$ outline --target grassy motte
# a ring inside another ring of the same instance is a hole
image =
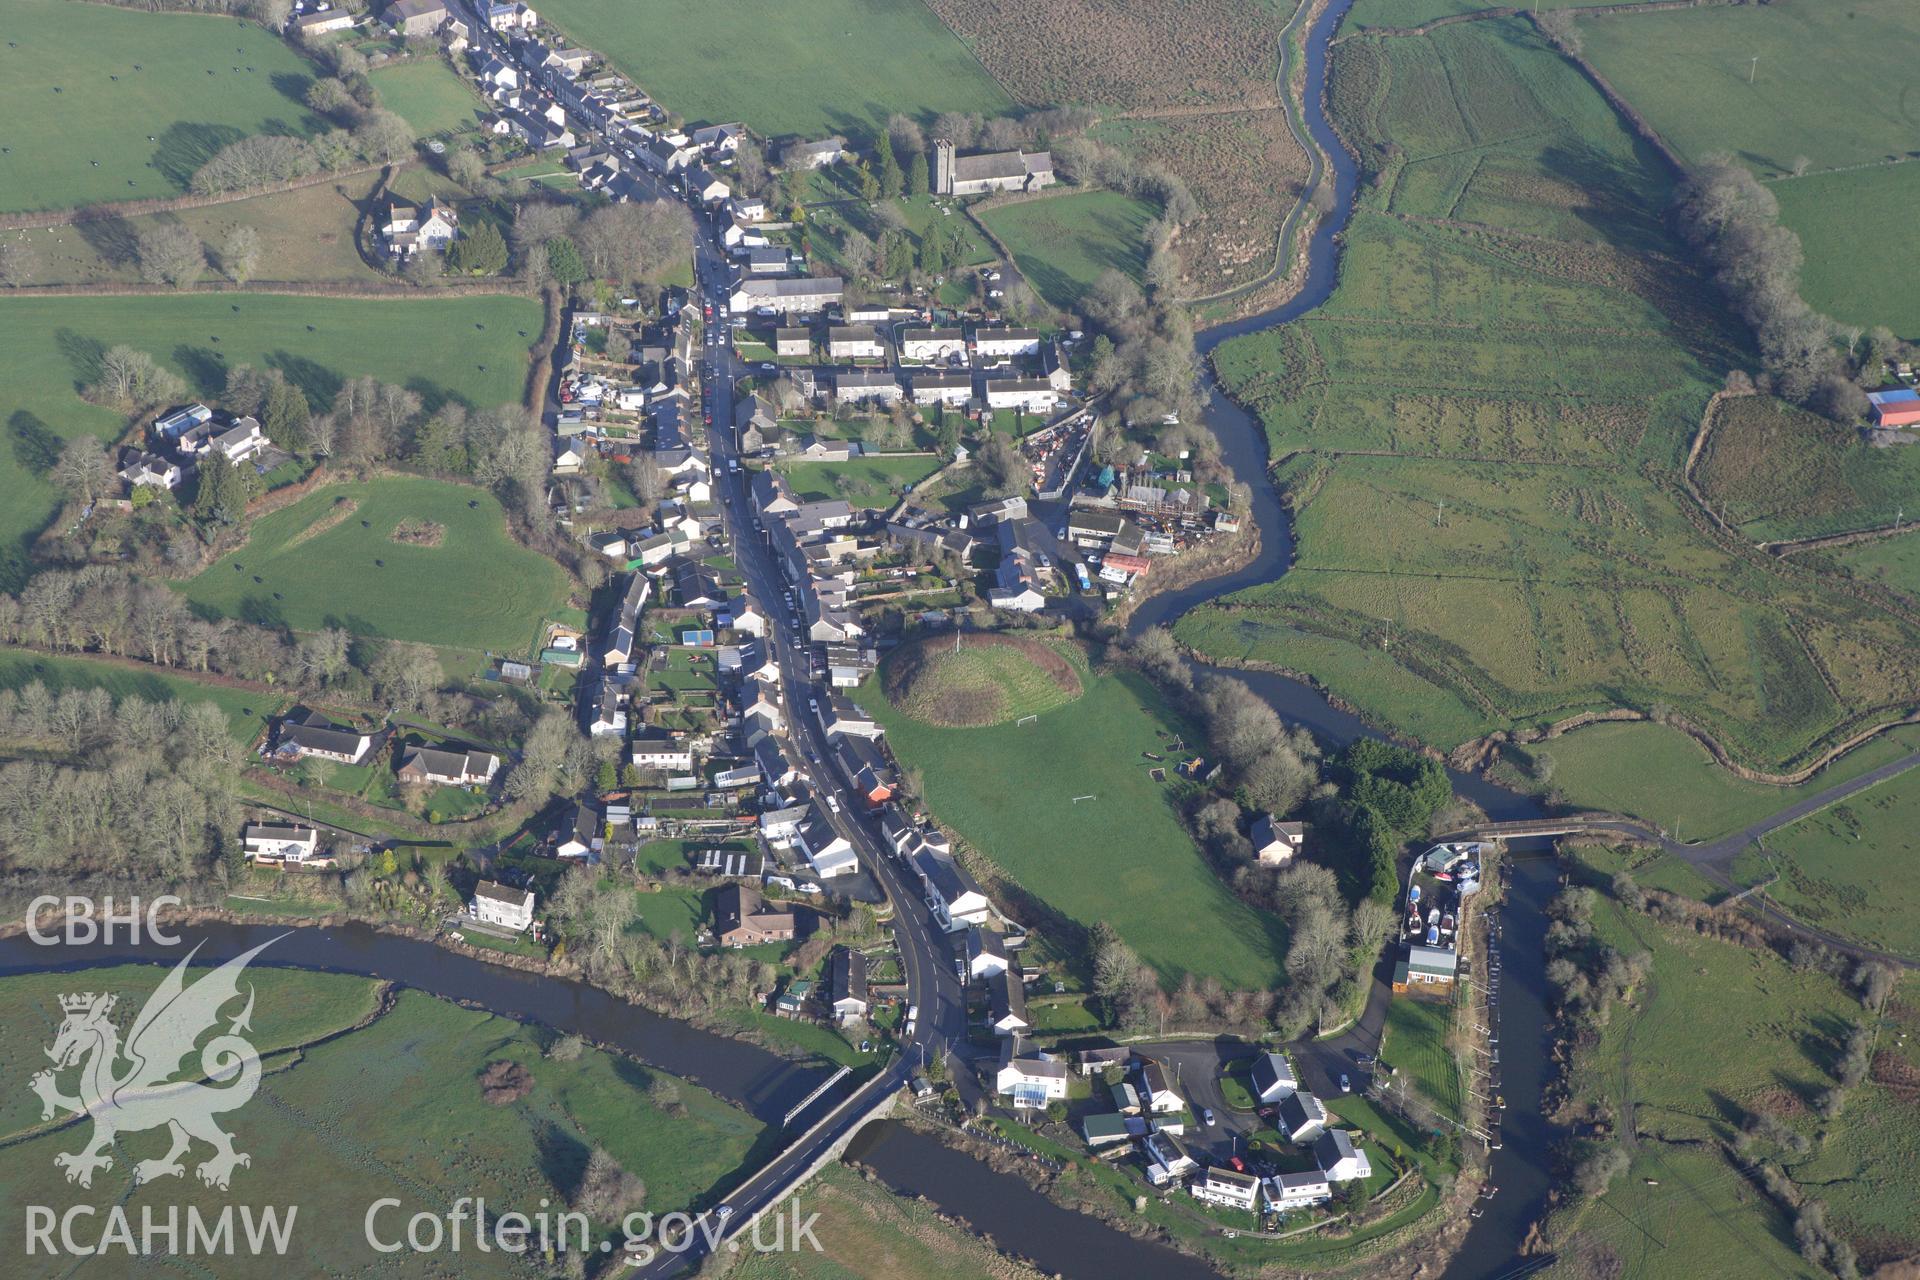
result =
[[[872,134],[895,111],[927,120],[944,110],[999,115],[1014,105],[959,40],[922,6],[887,3],[882,0],[816,0],[803,6],[768,0],[739,0],[717,9],[694,0],[656,0],[642,16],[621,0],[560,0],[541,14],[578,42],[602,54],[669,109],[692,121],[743,121],[762,136]],[[756,51],[750,59],[739,56],[746,47]]]
[[[1080,697],[1084,689],[1077,668],[1054,641],[1009,634],[977,634],[957,637],[930,636],[903,646],[890,655],[881,675],[887,698],[893,705],[924,724],[952,728],[991,725],[1047,711]]]
[[[1085,694],[1024,724],[1004,723],[978,728],[939,728],[922,723],[886,699],[876,679],[863,686],[858,701],[885,723],[891,747],[906,766],[920,770],[931,810],[1028,892],[1084,927],[1105,919],[1166,980],[1214,976],[1232,988],[1268,987],[1280,981],[1285,942],[1281,922],[1236,900],[1206,864],[1176,814],[1168,786],[1149,779],[1147,753],[1166,754],[1174,733],[1192,734],[1147,682],[1129,672],[1094,675],[1075,658]]]
[[[192,174],[226,144],[259,133],[309,134],[324,125],[304,107],[304,95],[318,72],[282,39],[252,22],[187,13],[156,13],[58,0],[16,0],[8,6],[7,45],[0,49],[0,120],[8,121],[5,152],[0,154],[0,210],[33,210],[176,196],[185,192]]]
[[[539,621],[565,606],[570,588],[561,566],[511,539],[497,498],[478,488],[419,477],[387,477],[370,481],[325,486],[257,522],[245,544],[186,583],[185,594],[196,606],[226,616],[308,630],[339,626],[357,634],[455,647],[520,652],[533,643]],[[448,532],[437,546],[395,540],[395,528],[407,521],[432,520]]]

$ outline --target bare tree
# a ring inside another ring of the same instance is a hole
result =
[[[75,500],[88,505],[106,494],[114,483],[115,477],[100,441],[91,435],[81,434],[68,441],[61,453],[54,469],[55,481]]]
[[[228,231],[221,244],[219,257],[222,270],[236,283],[244,283],[253,276],[258,264],[261,246],[258,233],[251,225],[237,224]]]
[[[149,283],[165,283],[182,288],[196,281],[206,265],[205,251],[199,237],[183,225],[176,223],[161,223],[141,230],[137,237],[137,250],[140,274]]]

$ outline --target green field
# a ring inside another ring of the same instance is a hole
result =
[[[0,153],[0,210],[29,210],[166,197],[183,193],[193,173],[222,146],[254,133],[307,133],[317,126],[302,103],[315,70],[280,38],[251,22],[189,14],[161,14],[61,0],[13,0],[7,11],[7,46],[0,50],[0,116],[6,151]]]
[[[1406,1075],[1421,1094],[1449,1117],[1460,1117],[1463,1102],[1459,1069],[1448,1043],[1454,1015],[1451,1003],[1395,996],[1388,1005],[1380,1057],[1398,1073]]]
[[[420,138],[466,131],[474,127],[485,107],[469,81],[458,74],[440,56],[418,56],[380,68],[370,77],[385,107],[404,117]]]
[[[1206,652],[1289,667],[1314,677],[1376,721],[1448,748],[1497,728],[1546,724],[1585,710],[1666,704],[1708,730],[1739,760],[1771,769],[1808,760],[1823,746],[1909,702],[1920,687],[1910,622],[1765,556],[1704,535],[1701,513],[1678,485],[1678,464],[1725,369],[1752,364],[1744,339],[1662,229],[1668,178],[1578,71],[1514,18],[1446,25],[1422,39],[1352,40],[1341,45],[1329,91],[1335,113],[1370,173],[1345,241],[1338,287],[1327,303],[1296,323],[1224,343],[1213,356],[1224,383],[1261,415],[1294,518],[1298,558],[1284,578],[1190,613],[1177,633]],[[1810,495],[1809,512],[1842,515],[1863,496]],[[1393,659],[1407,675],[1379,680],[1362,648]]]
[[[1902,727],[1879,735],[1845,755],[1806,782],[1795,786],[1773,786],[1741,779],[1717,764],[1702,745],[1680,730],[1648,721],[1594,724],[1526,749],[1550,755],[1554,765],[1550,785],[1573,806],[1633,814],[1661,827],[1674,837],[1687,842],[1710,841],[1762,820],[1808,796],[1845,781],[1920,748],[1920,727]]]
[[[270,1058],[256,1098],[224,1120],[252,1164],[235,1172],[231,1191],[205,1189],[192,1174],[137,1191],[130,1186],[132,1155],[164,1150],[164,1138],[150,1133],[124,1138],[121,1156],[87,1191],[66,1184],[52,1163],[54,1153],[77,1147],[80,1129],[16,1141],[1,1158],[6,1206],[127,1203],[134,1215],[143,1203],[196,1205],[205,1214],[232,1199],[299,1207],[288,1257],[237,1257],[222,1264],[221,1276],[247,1277],[392,1268],[366,1241],[361,1227],[374,1200],[390,1196],[402,1203],[377,1220],[384,1238],[394,1239],[413,1212],[447,1213],[458,1196],[484,1196],[492,1213],[540,1211],[542,1198],[565,1205],[593,1146],[601,1146],[646,1185],[645,1207],[655,1212],[710,1203],[734,1178],[762,1135],[759,1123],[690,1083],[678,1082],[678,1108],[664,1110],[647,1092],[657,1074],[625,1059],[590,1048],[572,1063],[546,1059],[540,1049],[553,1037],[496,1017],[407,991],[373,1024],[292,1057]],[[308,1025],[322,1029],[321,1013],[338,1026],[350,1009],[335,989],[364,1004],[372,984],[358,978],[302,978]],[[477,1078],[487,1063],[518,1062],[532,1076],[532,1092],[501,1107],[482,1102]],[[525,1259],[498,1252],[479,1253],[469,1237],[458,1268],[461,1275],[524,1276]],[[269,996],[292,1001],[297,993],[256,974],[247,975],[261,990],[253,1039],[265,1049]],[[22,1053],[36,1057],[45,1022],[19,1022]],[[18,1275],[66,1275],[70,1259],[40,1269],[17,1263]],[[56,990],[74,989],[70,975],[58,987],[35,976],[20,980]]]
[[[1629,1103],[1637,1141],[1632,1167],[1607,1196],[1610,1206],[1555,1212],[1548,1234],[1564,1258],[1589,1261],[1600,1251],[1610,1251],[1628,1264],[1623,1274],[1655,1280],[1725,1273],[1733,1258],[1742,1272],[1819,1276],[1796,1257],[1790,1223],[1734,1171],[1719,1148],[1750,1113],[1767,1112],[1812,1142],[1802,1156],[1760,1143],[1753,1155],[1780,1164],[1802,1192],[1827,1201],[1830,1221],[1861,1251],[1863,1274],[1879,1259],[1910,1253],[1916,1242],[1909,1185],[1912,1162],[1920,1152],[1920,1117],[1898,1093],[1871,1082],[1850,1091],[1840,1119],[1819,1122],[1809,1101],[1827,1086],[1847,1026],[1869,1016],[1835,980],[1816,971],[1793,972],[1770,950],[1748,949],[1662,925],[1603,900],[1594,918],[1598,938],[1624,952],[1648,951],[1653,975],[1631,1004],[1617,1007],[1597,1038],[1575,1056],[1569,1080],[1575,1103],[1596,1105],[1616,1124]],[[1886,1028],[1871,1079],[1914,1070],[1915,1052]],[[1911,1031],[1912,1009],[1895,1001],[1900,1031]],[[1594,1274],[1575,1265],[1545,1272],[1556,1277]]]
[[[782,464],[781,468],[792,484],[796,496],[804,502],[843,498],[856,508],[885,509],[897,502],[905,486],[916,485],[940,467],[940,459],[933,456],[859,457],[843,463],[825,462],[798,462]]]
[[[1690,161],[1717,151],[1732,152],[1767,174],[1789,170],[1797,157],[1806,157],[1815,170],[1903,157],[1913,149],[1920,89],[1909,54],[1915,34],[1913,9],[1905,0],[1848,0],[1844,6],[1786,4],[1707,7],[1596,18],[1580,23],[1586,55],[1624,96]]]
[[[1084,672],[1085,695],[1026,724],[945,730],[921,724],[886,702],[876,680],[862,687],[858,701],[885,723],[890,745],[906,766],[922,771],[931,810],[1032,895],[1086,927],[1105,919],[1169,982],[1189,972],[1239,988],[1269,987],[1278,981],[1284,948],[1283,926],[1234,899],[1204,862],[1173,810],[1166,788],[1148,778],[1145,751],[1164,752],[1175,722],[1162,700],[1145,682],[1129,674],[1093,676]]]
[[[75,392],[97,377],[99,356],[120,343],[148,352],[187,378],[190,394],[216,402],[229,367],[243,363],[280,368],[305,391],[317,412],[324,409],[345,379],[364,374],[406,384],[433,403],[452,397],[482,408],[520,400],[530,346],[542,326],[540,305],[532,300],[503,296],[394,300],[359,300],[252,294],[238,300],[217,296],[16,298],[0,300],[0,422],[4,422],[10,457],[0,457],[0,587],[16,591],[27,575],[23,549],[56,508],[55,490],[46,478],[60,446],[46,435],[67,438],[84,430],[106,439],[117,438],[124,422],[118,414],[84,403]]]
[[[1909,597],[1920,600],[1920,540],[1908,535],[1901,535],[1858,544],[1828,553],[1826,557],[1844,566],[1857,577],[1886,586]]]
[[[1920,958],[1920,841],[1920,776],[1911,773],[1886,781],[1766,837],[1767,867],[1781,876],[1766,892],[1797,919],[1879,949]]]
[[[694,0],[655,0],[642,15],[621,0],[561,0],[541,13],[575,41],[600,53],[671,111],[691,122],[743,121],[762,136],[869,135],[895,111],[925,119],[945,110],[1002,114],[1014,105],[961,42],[922,5],[875,0],[817,0],[801,6],[770,0],[739,0],[717,9]]]
[[[1781,222],[1800,236],[1806,261],[1801,274],[1801,294],[1811,307],[1843,324],[1889,327],[1905,338],[1920,337],[1920,245],[1908,232],[1915,203],[1920,200],[1920,165],[1907,163],[1776,181],[1769,187],[1779,202]]]
[[[569,593],[567,574],[557,564],[511,539],[499,503],[487,490],[426,478],[390,477],[361,483],[329,485],[258,521],[245,544],[192,579],[184,589],[192,604],[215,614],[302,630],[340,626],[354,633],[451,647],[522,653],[533,643],[539,622],[564,607]],[[395,542],[392,533],[401,520],[431,521],[446,531],[437,547]]]
[[[1905,510],[1920,510],[1920,451],[1903,448],[1876,449],[1864,443],[1858,431],[1771,397],[1749,396],[1722,402],[1693,476],[1707,501],[1744,535],[1757,541],[1805,538],[1889,525]]]
[[[263,694],[198,682],[188,677],[169,674],[154,668],[142,669],[96,658],[57,656],[0,647],[0,688],[16,689],[35,680],[55,693],[68,688],[104,688],[117,700],[133,695],[151,702],[212,702],[228,717],[235,739],[245,744],[258,736],[267,722],[285,708],[288,698],[275,694]]]
[[[635,859],[636,870],[658,881],[662,886],[658,892],[636,891],[637,917],[634,926],[664,942],[676,936],[686,945],[692,945],[700,925],[709,915],[705,902],[706,882],[668,879],[662,873],[689,869],[688,853],[715,846],[713,841],[658,840],[642,845]]]
[[[1070,309],[1095,280],[1108,270],[1118,270],[1138,283],[1147,264],[1146,226],[1159,212],[1149,203],[1113,192],[1091,191],[1006,205],[981,214],[986,225],[1008,245],[1022,273],[1049,302]]]

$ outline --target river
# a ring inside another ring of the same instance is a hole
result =
[[[260,963],[371,976],[589,1038],[700,1084],[773,1124],[826,1073],[630,1005],[582,983],[522,973],[453,953],[427,942],[385,935],[363,926],[290,928],[214,924],[194,929],[204,959],[218,961],[284,932]],[[1545,1206],[1550,1129],[1540,1112],[1549,1027],[1541,960],[1545,905],[1558,883],[1553,860],[1523,847],[1510,860],[1500,948],[1505,976],[1500,1008],[1504,1148],[1493,1154],[1492,1183],[1497,1189],[1443,1280],[1494,1280],[1520,1269],[1519,1245]],[[852,1152],[897,1191],[918,1195],[990,1232],[1002,1248],[1034,1259],[1045,1271],[1078,1280],[1149,1275],[1167,1280],[1202,1280],[1214,1274],[1204,1263],[1158,1244],[1138,1241],[1085,1215],[1058,1208],[1017,1180],[892,1121],[865,1129]],[[1224,395],[1208,373],[1204,413],[1232,473],[1249,487],[1262,550],[1256,560],[1234,572],[1154,598],[1135,612],[1134,629],[1165,623],[1213,597],[1282,576],[1294,548],[1289,519],[1267,477],[1267,447],[1259,423]],[[1352,0],[1334,0],[1313,22],[1306,41],[1304,120],[1329,164],[1337,208],[1319,222],[1307,246],[1308,270],[1303,290],[1281,307],[1204,331],[1196,342],[1203,356],[1228,339],[1293,320],[1322,304],[1333,291],[1338,267],[1338,237],[1351,212],[1357,172],[1321,109],[1329,43]],[[1233,671],[1290,722],[1304,724],[1335,747],[1371,730],[1304,683],[1269,673]],[[1498,820],[1544,816],[1534,801],[1456,772],[1453,787]],[[170,948],[61,948],[62,968],[179,958]],[[18,936],[0,940],[0,973],[47,969],[47,951]]]

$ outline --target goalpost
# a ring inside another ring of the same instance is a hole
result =
[[[1016,722],[1016,728],[1029,723],[1037,722],[1038,714],[1030,714],[1020,717]]]

